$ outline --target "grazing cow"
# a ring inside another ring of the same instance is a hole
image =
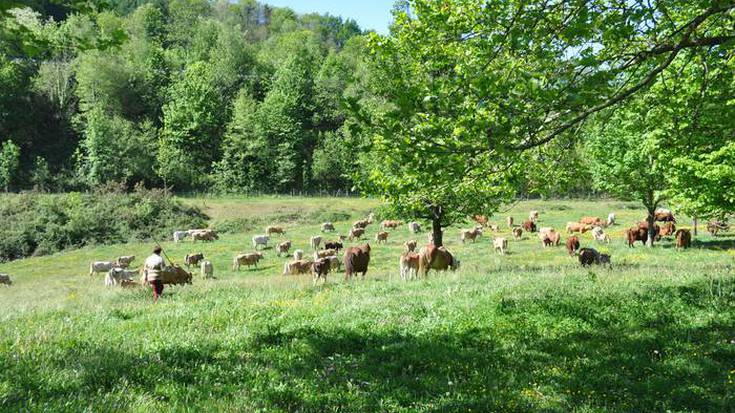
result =
[[[419,254],[411,251],[402,253],[399,259],[399,264],[400,276],[403,281],[418,277],[417,276],[419,268],[420,258]]]
[[[680,229],[676,231],[676,245],[677,249],[685,249],[690,247],[692,238],[691,232],[687,229]]]
[[[476,240],[476,238],[482,235],[482,228],[478,226],[478,227],[475,228],[470,230],[462,230],[461,233],[461,239],[462,243],[466,243],[464,242],[469,239],[470,240],[474,243]]]
[[[606,234],[604,232],[601,226],[594,226],[596,227],[592,228],[591,233],[593,237],[596,241],[608,243],[610,242],[610,237]]]
[[[296,275],[307,274],[311,272],[312,265],[312,261],[308,260],[296,260],[296,261],[284,263],[283,275]]]
[[[254,265],[257,269],[257,263],[264,257],[262,253],[258,252],[253,253],[239,254],[233,259],[233,264],[232,271],[239,271],[241,265],[245,265],[249,268]]]
[[[335,255],[326,257],[322,258],[325,259],[330,262],[330,271],[334,272],[340,270],[341,266],[341,258]]]
[[[568,222],[566,226],[566,231],[570,234],[578,232],[578,233],[582,233],[582,234],[592,229],[592,226],[590,225],[573,222]]]
[[[615,213],[609,213],[607,219],[607,227],[615,225],[616,221],[616,217]]]
[[[337,252],[336,250],[332,249],[324,249],[326,250],[319,251],[315,251],[314,254],[314,259],[315,261],[319,259],[324,258],[331,256],[336,256]]]
[[[419,267],[419,272],[422,276],[426,277],[431,269],[438,271],[455,270],[459,269],[460,265],[460,260],[456,258],[444,247],[437,247],[433,244],[429,244],[421,249],[419,253],[420,258]]]
[[[173,241],[177,243],[185,239],[190,236],[190,231],[188,230],[186,231],[174,231],[173,234]]]
[[[381,229],[395,229],[403,223],[401,221],[391,220],[383,220],[381,224]]]
[[[529,214],[529,220],[535,223],[539,218],[539,211],[535,210],[531,210]]]
[[[120,284],[124,281],[133,281],[134,277],[138,274],[138,271],[130,270],[123,268],[117,267],[113,267],[107,274],[105,281],[105,286],[114,286]]]
[[[566,244],[566,249],[570,256],[572,256],[576,254],[580,247],[580,242],[578,237],[576,236],[571,236],[567,239]]]
[[[288,240],[277,244],[276,248],[277,254],[279,257],[283,254],[288,255],[290,249],[292,245],[292,240]]]
[[[331,232],[335,231],[335,229],[334,225],[330,222],[326,222],[321,224],[321,232]]]
[[[9,287],[12,286],[12,281],[9,275],[5,274],[0,274],[0,284],[3,284]]]
[[[641,241],[645,245],[648,237],[647,230],[643,228],[637,227],[630,227],[626,232],[626,236],[627,242],[629,247],[634,247],[634,243],[637,241]]]
[[[676,231],[676,227],[674,222],[668,221],[661,225],[659,235],[663,237],[664,236],[672,236],[674,235]]]
[[[191,284],[193,277],[191,273],[178,266],[167,266],[162,269],[159,274],[158,279],[162,284],[166,285],[170,285]],[[145,278],[145,274],[142,274],[140,285],[144,285],[148,284]]]
[[[411,233],[415,234],[421,232],[421,227],[419,223],[414,221],[408,223],[408,228]]]
[[[110,261],[95,261],[90,263],[90,267],[89,274],[91,276],[98,273],[106,273],[110,271],[114,267],[114,263]]]
[[[656,209],[654,213],[654,217],[655,221],[662,222],[676,222],[675,218],[671,210],[660,208]]]
[[[707,224],[707,229],[709,233],[713,236],[717,236],[720,231],[729,231],[729,226],[726,221],[716,220],[710,220]]]
[[[508,242],[506,238],[500,237],[493,239],[493,247],[495,252],[499,252],[501,255],[505,255],[508,246]]]
[[[523,229],[519,227],[515,227],[514,229],[513,227],[512,233],[514,237],[514,239],[519,240],[521,239],[523,233]]]
[[[414,252],[417,246],[417,241],[415,240],[409,240],[404,243],[404,252]]]
[[[342,242],[336,241],[328,241],[330,242],[325,242],[324,247],[324,249],[332,249],[338,252],[342,249],[344,248]]]
[[[304,251],[300,249],[298,249],[294,251],[293,255],[294,261],[297,261],[302,260],[304,253]]]
[[[389,233],[384,231],[381,231],[376,234],[375,239],[377,244],[383,243],[387,243]]]
[[[192,231],[191,234],[191,238],[193,242],[199,241],[212,242],[220,238],[218,236],[215,231]]]
[[[265,230],[266,235],[270,236],[274,234],[285,235],[285,231],[282,227],[278,226],[267,226]]]
[[[200,271],[202,278],[207,279],[215,278],[214,275],[214,271],[212,262],[208,260],[205,260],[200,263]]]
[[[605,264],[610,265],[611,263],[611,259],[610,255],[606,254],[601,254],[593,248],[581,248],[579,251],[579,260],[580,264],[584,267],[590,266],[594,264],[601,265]]]
[[[512,216],[508,216],[506,221],[508,228],[513,228],[514,222],[514,218]]]
[[[587,216],[580,219],[578,223],[593,226],[604,226],[605,224],[603,220],[601,218],[597,217],[589,216]]]
[[[204,259],[204,256],[202,252],[195,254],[186,254],[184,262],[188,269],[191,265],[196,266]]]
[[[267,244],[270,238],[268,235],[257,235],[252,237],[252,242],[253,248],[258,249],[258,246],[262,245],[265,248],[267,248]]]
[[[525,220],[522,226],[523,230],[529,233],[535,233],[537,228],[535,222],[531,220],[527,220],[526,222]]]
[[[653,227],[654,233],[654,241],[659,241],[661,237],[661,229],[659,225],[654,223]],[[638,223],[638,228],[648,231],[648,222],[646,221],[642,221]]]
[[[118,267],[123,268],[128,268],[130,265],[135,259],[135,255],[132,255],[128,256],[122,256],[118,257],[116,263]]]
[[[546,227],[540,230],[538,234],[539,238],[542,242],[542,247],[553,246],[558,246],[561,240],[561,236],[559,232],[557,232],[554,228]]]
[[[345,280],[347,280],[358,273],[362,273],[363,280],[369,267],[371,249],[369,244],[365,244],[358,247],[350,247],[346,249],[343,258],[345,269]]]
[[[366,228],[370,223],[370,221],[366,219],[362,219],[354,222],[352,228]]]
[[[349,237],[348,237],[350,241],[357,239],[359,240],[364,235],[365,231],[363,228],[352,228],[349,233]]]
[[[489,220],[489,219],[487,216],[483,215],[474,215],[473,218],[474,221],[481,226],[484,227],[488,224]]]
[[[323,278],[325,284],[327,281],[327,276],[330,270],[331,263],[329,259],[323,258],[317,260],[312,263],[311,271],[313,275],[313,285],[317,285],[316,284],[319,278]]]
[[[312,236],[310,239],[310,247],[314,250],[318,250],[322,242],[322,239],[324,239],[320,236]]]

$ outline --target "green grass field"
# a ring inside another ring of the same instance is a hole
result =
[[[201,280],[197,272],[192,286],[166,288],[163,299],[154,305],[149,290],[104,287],[102,276],[88,277],[88,262],[135,253],[139,266],[153,245],[129,244],[88,248],[0,265],[0,272],[12,274],[14,286],[0,289],[0,411],[141,411],[458,412],[735,412],[735,280],[732,270],[735,235],[711,238],[701,232],[691,250],[677,251],[669,239],[650,249],[639,246],[631,250],[623,243],[622,230],[645,216],[637,205],[614,201],[553,201],[522,202],[495,218],[503,236],[512,238],[504,224],[506,214],[520,222],[532,208],[541,211],[541,225],[559,228],[586,215],[617,214],[619,225],[608,230],[614,240],[608,245],[595,243],[587,233],[582,244],[612,254],[613,269],[584,269],[560,247],[543,249],[534,233],[510,244],[508,256],[493,254],[490,235],[466,246],[459,243],[459,226],[445,231],[445,245],[462,260],[460,272],[430,275],[425,281],[401,282],[397,265],[402,243],[411,237],[426,242],[426,233],[410,237],[405,226],[393,231],[386,246],[374,244],[368,279],[345,282],[340,274],[331,274],[326,285],[313,287],[310,277],[280,276],[284,260],[270,248],[258,269],[231,272],[233,255],[251,251],[250,238],[265,228],[225,235],[216,243],[163,243],[166,253],[180,263],[187,252],[202,252],[214,263],[217,280]],[[376,200],[266,197],[254,199],[223,198],[183,200],[201,206],[217,225],[228,222],[284,224],[295,247],[307,250],[309,236],[317,234],[321,217],[345,217],[336,224],[339,233],[346,233],[352,221],[379,206]],[[377,229],[376,223],[367,230],[371,242]],[[680,228],[692,222],[680,216]]]

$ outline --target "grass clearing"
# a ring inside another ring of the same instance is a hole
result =
[[[731,234],[714,239],[700,234],[692,250],[676,251],[669,239],[652,249],[624,246],[622,230],[645,215],[628,203],[575,201],[521,202],[509,213],[519,223],[531,208],[541,211],[541,225],[563,229],[566,222],[587,215],[605,216],[616,211],[620,225],[610,229],[613,240],[609,245],[594,243],[586,233],[582,243],[613,254],[613,269],[581,269],[562,247],[542,249],[534,233],[510,242],[508,256],[493,255],[491,237],[483,236],[476,244],[460,244],[459,226],[444,233],[447,247],[463,261],[457,273],[431,274],[427,280],[404,283],[398,279],[397,259],[403,242],[411,237],[404,226],[392,232],[387,246],[372,244],[371,268],[365,281],[343,282],[341,274],[330,275],[327,285],[312,287],[310,277],[281,277],[283,261],[271,248],[257,270],[230,271],[235,253],[251,251],[250,237],[269,224],[284,224],[296,247],[308,251],[308,237],[318,234],[319,214],[339,212],[350,216],[334,225],[344,234],[352,221],[379,205],[373,200],[318,198],[265,198],[254,199],[222,198],[185,200],[201,206],[217,222],[257,218],[255,231],[226,233],[217,243],[163,243],[168,254],[180,263],[186,253],[202,251],[215,265],[216,281],[196,278],[193,286],[167,288],[163,300],[153,306],[150,291],[104,288],[101,276],[87,277],[88,261],[135,253],[139,265],[152,247],[148,244],[128,244],[88,248],[0,265],[0,271],[14,276],[13,288],[0,288],[0,410],[15,411],[367,411],[423,412],[476,411],[547,412],[735,411],[735,283]],[[496,218],[503,236],[511,238],[503,215]],[[375,224],[367,231],[371,240],[378,228]],[[426,232],[414,237],[424,244]],[[262,223],[280,216],[284,221]]]

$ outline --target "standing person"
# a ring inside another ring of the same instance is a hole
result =
[[[155,302],[162,295],[163,289],[163,284],[161,278],[161,272],[164,268],[164,261],[161,256],[162,250],[160,246],[156,246],[153,251],[153,254],[146,258],[144,266],[144,271],[147,282],[151,284]]]

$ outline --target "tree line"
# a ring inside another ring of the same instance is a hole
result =
[[[12,3],[3,9],[0,49],[0,134],[0,183],[5,190],[37,189],[59,191],[82,190],[113,181],[186,191],[199,190],[229,192],[312,190],[342,190],[351,188],[352,150],[359,145],[350,133],[342,101],[355,93],[364,46],[364,31],[352,20],[317,14],[296,15],[291,9],[271,7],[254,1],[160,0],[127,2],[57,2],[39,1]]]

